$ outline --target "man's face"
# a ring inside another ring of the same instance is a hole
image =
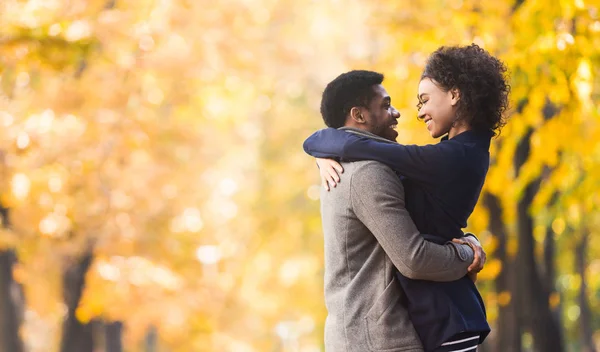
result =
[[[365,121],[366,130],[376,135],[394,142],[398,136],[397,127],[397,120],[400,116],[399,112],[391,105],[391,99],[384,87],[381,85],[375,85],[373,88],[375,95],[367,108],[362,108]]]

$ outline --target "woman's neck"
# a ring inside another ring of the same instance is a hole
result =
[[[448,138],[451,139],[457,135],[458,135],[464,132],[471,130],[471,128],[469,125],[465,124],[457,124],[457,126],[452,127],[448,133]]]

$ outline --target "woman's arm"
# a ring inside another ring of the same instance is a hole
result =
[[[318,158],[342,159],[346,161],[371,160],[382,162],[406,177],[424,183],[433,183],[458,166],[452,159],[448,149],[441,145],[430,145],[422,146],[397,144],[392,142],[388,143],[357,135],[350,132],[328,128],[316,132],[305,141],[304,148],[307,153]]]
[[[347,143],[349,137],[355,137],[351,133],[331,128],[325,128],[314,133],[305,140],[303,145],[304,151],[308,154],[317,158],[330,159],[335,159],[339,160],[342,156],[345,143]]]

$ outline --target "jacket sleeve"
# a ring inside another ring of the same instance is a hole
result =
[[[373,234],[395,266],[407,278],[435,281],[455,281],[466,275],[468,266],[472,263],[474,254],[470,247],[449,242],[441,245],[426,241],[417,229],[405,207],[403,186],[399,179],[389,167],[377,162],[369,162],[359,166],[351,176],[350,184],[352,208],[358,218]]]
[[[405,177],[426,184],[434,184],[440,180],[440,175],[445,175],[457,169],[452,163],[451,146],[438,144],[421,146],[413,145],[405,145],[394,143],[388,143],[357,135],[346,131],[328,128],[316,132],[305,141],[304,146],[306,153],[319,158],[325,158],[340,159],[346,161],[371,160],[378,161],[387,165]]]
[[[333,128],[325,128],[314,133],[305,140],[303,146],[305,152],[313,157],[322,158],[339,159],[342,157],[344,145],[348,142],[349,137],[356,137],[342,130],[338,130]]]

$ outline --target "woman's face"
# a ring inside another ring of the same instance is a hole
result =
[[[434,138],[438,138],[448,133],[452,127],[456,117],[456,112],[459,95],[457,90],[453,90],[443,91],[431,78],[424,78],[419,84],[418,90],[419,108],[418,116],[425,122],[430,135]]]

